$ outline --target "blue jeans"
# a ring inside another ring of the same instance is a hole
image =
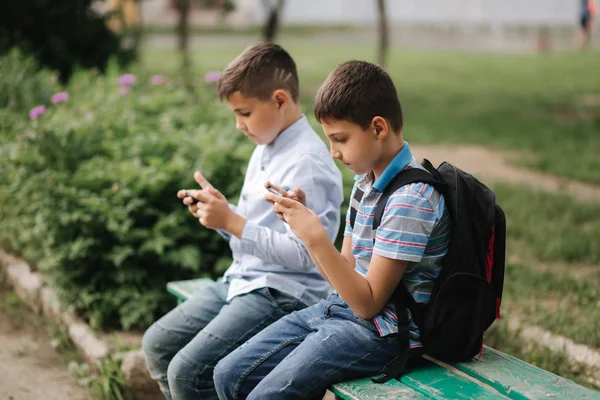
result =
[[[213,378],[213,370],[218,361],[264,328],[291,312],[304,306],[296,299],[273,289],[265,288],[233,298],[229,303],[226,299],[229,285],[220,280],[212,285],[197,292],[188,300],[171,311],[156,322],[145,332],[142,343],[148,370],[152,378],[157,380],[162,391],[167,399],[185,400],[192,399],[217,399]]]
[[[397,334],[381,337],[374,323],[358,317],[338,295],[331,295],[328,299],[308,308],[293,313],[272,324],[219,362],[214,370],[214,380],[220,400],[247,399],[259,400],[298,399],[321,399],[330,385],[336,382],[379,374],[398,354]]]

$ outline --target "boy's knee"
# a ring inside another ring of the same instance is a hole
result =
[[[171,358],[179,349],[175,347],[171,337],[159,326],[155,323],[148,328],[145,332],[142,339],[142,349],[147,366],[151,374],[159,373],[163,375],[166,373],[167,366]]]
[[[154,325],[151,325],[144,333],[142,340],[142,350],[147,361],[149,357],[152,353],[155,341]]]
[[[167,373],[167,377],[169,385],[172,391],[177,392],[177,387],[185,382],[195,382],[194,368],[184,361],[180,353],[178,353],[171,361],[168,366]]]
[[[229,379],[229,370],[230,370],[227,365],[228,364],[227,357],[218,362],[214,370],[213,376],[215,384],[216,385],[218,384],[227,382]]]
[[[235,387],[238,385],[240,377],[235,368],[235,362],[231,356],[227,356],[218,362],[214,370],[213,377],[216,390],[220,399],[235,399]]]
[[[163,339],[160,331],[154,323],[146,330],[143,336],[142,341],[142,349],[145,356],[147,360],[156,353],[156,349],[160,348],[160,343]]]

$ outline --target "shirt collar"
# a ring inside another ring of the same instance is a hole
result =
[[[311,128],[305,115],[303,113],[302,116],[279,134],[272,142],[264,146],[264,148],[261,159],[261,166],[264,168],[269,162],[273,154],[275,154],[282,149],[290,145],[299,137],[300,133]]]
[[[310,128],[308,121],[305,115],[303,113],[300,118],[283,131],[270,143],[265,147],[271,151],[274,151],[282,148],[289,144],[303,131]]]
[[[395,176],[407,166],[413,158],[408,142],[405,142],[403,147],[401,150],[388,165],[380,176],[375,181],[371,187],[381,192],[385,189]],[[363,175],[356,175],[354,179],[357,181],[362,178],[367,176],[368,174]]]

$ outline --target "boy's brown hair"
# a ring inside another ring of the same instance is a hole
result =
[[[237,91],[248,97],[255,97],[264,101],[268,100],[275,90],[282,89],[289,91],[294,102],[298,102],[299,90],[299,82],[296,65],[293,59],[283,48],[276,44],[268,42],[262,42],[247,48],[228,65],[218,82],[217,92],[220,99],[226,98]]]
[[[339,120],[345,120],[359,125],[366,130],[375,116],[384,117],[390,124],[391,130],[397,133],[401,131],[403,124],[403,115],[401,106],[394,83],[388,73],[382,68],[372,63],[355,60],[351,60],[337,66],[328,76],[318,91],[315,100],[315,116],[318,121]]]

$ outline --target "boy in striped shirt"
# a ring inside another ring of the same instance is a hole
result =
[[[273,208],[305,245],[319,270],[335,289],[337,293],[309,308],[290,314],[264,330],[217,364],[214,377],[220,399],[321,399],[328,386],[336,382],[383,373],[398,355],[398,317],[390,298],[399,283],[405,285],[416,302],[428,303],[435,279],[439,276],[450,239],[450,220],[443,196],[429,184],[417,183],[402,186],[389,197],[379,227],[373,232],[372,223],[377,203],[385,188],[400,171],[409,168],[420,168],[402,134],[403,117],[395,86],[387,73],[376,65],[359,61],[349,61],[338,66],[328,77],[316,95],[315,114],[329,140],[331,156],[341,161],[357,175],[351,199],[355,203],[354,194],[359,188],[364,194],[359,203],[350,205],[357,210],[354,226],[350,224],[349,210],[341,253],[328,241],[321,223],[313,212],[302,204],[297,193],[287,196],[266,195],[267,200],[273,203]],[[409,356],[420,356],[419,329],[408,313],[408,321],[401,321],[409,330]]]

